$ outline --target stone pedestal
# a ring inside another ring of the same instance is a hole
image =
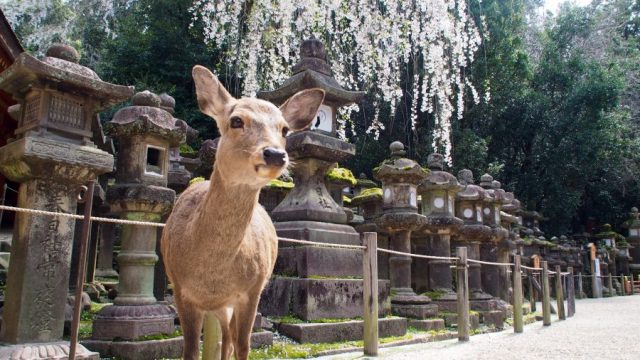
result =
[[[432,300],[439,306],[440,310],[455,311],[457,304],[457,297],[456,293],[452,288],[453,281],[450,261],[442,260],[429,260],[429,277],[430,291],[438,293],[438,298]],[[434,256],[451,257],[450,246],[451,248],[450,235],[444,234],[445,235],[433,236],[430,239],[429,254]]]
[[[17,213],[4,309],[2,340],[9,343],[40,342],[63,339],[64,311],[68,289],[71,252],[75,223],[75,219],[32,215]],[[0,170],[13,181],[21,182],[17,207],[75,214],[79,186],[96,174],[108,171],[112,168],[113,156],[92,147],[75,145],[38,137],[25,137],[0,148]]]

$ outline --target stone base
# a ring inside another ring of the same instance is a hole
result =
[[[328,318],[353,318],[362,316],[363,306],[363,284],[361,279],[308,279],[277,277],[271,279],[263,292],[259,306],[259,312],[266,316],[283,316],[292,314],[306,321]],[[391,310],[385,306],[389,299],[390,289],[389,280],[379,280],[379,316],[386,316]]]
[[[40,343],[16,344],[17,345],[0,346],[0,359],[6,359],[53,360],[64,360],[69,359],[69,342],[61,341],[60,342]],[[101,355],[96,352],[93,352],[84,347],[82,344],[78,344],[76,348],[76,359],[82,359],[99,360]]]
[[[362,340],[363,336],[364,320],[356,320],[337,323],[314,323],[292,324],[279,324],[277,327],[280,333],[289,337],[300,343],[328,343],[348,341]],[[379,320],[378,326],[379,330],[379,337],[402,336],[406,334],[407,328],[407,320],[402,318],[385,318]]]
[[[496,300],[494,299],[489,299],[487,300],[470,300],[470,308],[471,310],[480,311],[486,311],[497,310],[498,308],[498,304]]]
[[[273,333],[269,331],[260,331],[258,332],[253,332],[251,335],[250,344],[251,348],[258,348],[273,345]]]
[[[111,305],[104,308],[97,315],[93,323],[93,329],[92,338],[96,340],[112,340],[116,338],[127,340],[134,340],[142,336],[157,334],[170,334],[174,332],[174,321],[177,315],[175,309],[167,305],[157,304],[150,305],[128,306]]]
[[[506,316],[504,312],[499,310],[492,310],[494,311],[480,312],[481,321],[484,325],[496,328],[497,329],[504,329],[504,323]]]
[[[99,352],[101,357],[115,357],[125,360],[151,360],[167,358],[173,359],[176,358],[181,358],[183,346],[183,336],[174,338],[158,340],[140,341],[116,341],[90,340],[82,341],[82,344],[91,350]]]
[[[278,255],[274,273],[286,276],[293,276],[305,278],[314,276],[331,277],[342,277],[353,276],[362,277],[362,251],[350,249],[332,248],[323,248],[315,246],[298,246],[289,248],[279,248]],[[285,246],[284,242],[281,246]]]
[[[113,269],[103,269],[97,268],[95,271],[95,276],[97,277],[108,278],[112,278],[117,279],[119,276],[118,272],[117,272]]]
[[[413,327],[419,330],[424,331],[437,331],[445,329],[445,323],[444,319],[437,318],[435,319],[427,319],[423,320],[411,319],[408,320],[408,326]]]
[[[391,307],[393,314],[398,316],[416,319],[425,319],[433,317],[437,315],[438,311],[438,306],[434,304],[400,304],[392,303]]]
[[[444,320],[446,327],[457,327],[458,315],[457,313],[450,313],[439,313],[437,317],[441,317]],[[470,327],[471,329],[475,329],[479,328],[480,324],[480,318],[479,314],[473,313],[469,313]]]

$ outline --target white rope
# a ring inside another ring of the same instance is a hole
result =
[[[279,237],[279,241],[287,242],[291,243],[295,243],[311,245],[319,246],[324,247],[342,248],[353,249],[366,249],[366,247],[365,246],[355,245],[349,245],[329,243],[313,242],[313,241],[285,238]]]
[[[449,257],[433,256],[414,254],[402,252],[380,248],[378,248],[378,251],[381,252],[411,257],[427,259],[436,260],[457,261],[458,259],[459,258],[453,257]]]
[[[530,267],[522,265],[521,264],[521,268],[530,270],[535,271],[540,271],[544,269],[540,268]]]
[[[76,219],[80,220],[84,219],[84,216],[75,214],[64,213],[30,209],[21,208],[3,205],[0,205],[0,210],[5,210],[25,213],[37,215],[53,216],[60,217]],[[121,224],[134,225],[147,226],[160,227],[164,227],[166,224],[161,223],[138,221],[119,219],[114,218],[96,217],[92,216],[91,219],[92,221],[101,222],[105,222]]]
[[[514,266],[514,264],[512,263],[504,263],[490,262],[473,259],[467,259],[468,262],[476,263],[480,264],[498,266]]]

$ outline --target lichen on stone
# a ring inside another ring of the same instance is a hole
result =
[[[357,180],[350,169],[336,167],[329,170],[325,175],[326,179],[332,181],[349,184],[350,186],[354,186],[357,184]]]
[[[351,199],[351,203],[358,202],[362,202],[363,200],[378,199],[382,199],[383,195],[382,189],[377,187],[375,188],[371,188],[363,190],[359,195]]]
[[[289,182],[280,180],[279,179],[275,179],[270,181],[269,182],[266,186],[266,187],[276,189],[291,189],[295,186],[293,182]]]
[[[193,184],[205,181],[205,178],[200,176],[201,177],[196,177],[190,180],[189,182],[189,186],[193,185]]]

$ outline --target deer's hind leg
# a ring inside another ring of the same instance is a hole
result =
[[[226,307],[214,312],[219,321],[222,333],[222,337],[221,360],[227,360],[231,358],[231,355],[234,349],[233,345],[235,341],[235,327],[231,324],[234,313],[234,309],[230,307]]]
[[[199,360],[199,355],[200,337],[203,323],[204,313],[193,304],[188,301],[186,301],[180,296],[180,292],[176,291],[175,299],[183,335],[184,339],[183,354],[183,359],[188,360]]]

